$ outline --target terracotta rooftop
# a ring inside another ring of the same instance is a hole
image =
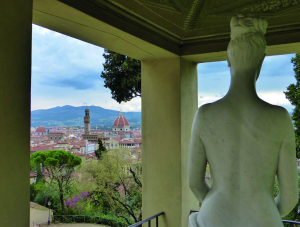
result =
[[[52,131],[47,135],[52,134],[66,134],[64,132],[58,131]]]
[[[74,149],[79,149],[81,147],[76,145],[75,145],[71,148]]]
[[[123,139],[124,138],[122,138],[116,137],[118,138],[113,138],[113,140],[115,140],[119,141]]]
[[[120,112],[120,114],[115,120],[113,124],[113,127],[120,127],[129,126],[129,122],[128,121],[122,114],[122,112]]]
[[[83,153],[72,153],[76,156],[85,156],[85,154]]]
[[[52,144],[50,145],[40,145],[35,147],[31,147],[30,150],[30,152],[43,151],[51,150],[50,149],[50,148],[54,149],[56,145],[57,144]]]
[[[130,151],[135,151],[140,150],[143,148],[141,147],[135,147],[130,149],[132,150]]]
[[[46,131],[44,127],[38,127],[35,132],[38,133],[36,132],[42,133],[46,133]]]

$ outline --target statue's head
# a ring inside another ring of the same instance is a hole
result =
[[[231,39],[228,46],[227,51],[227,56],[228,66],[234,68],[246,69],[255,68],[261,67],[261,65],[266,53],[266,41],[264,35],[266,33],[266,29],[268,25],[267,21],[261,18],[257,18],[241,15],[232,17],[230,24],[231,30]]]

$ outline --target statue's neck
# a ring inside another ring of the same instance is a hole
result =
[[[231,82],[229,90],[225,97],[235,102],[243,102],[241,103],[248,102],[256,101],[259,99],[256,92],[256,86],[257,70],[252,69],[248,70],[239,70],[231,69]]]

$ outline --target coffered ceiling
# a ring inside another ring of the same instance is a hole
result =
[[[252,0],[108,0],[113,6],[121,8],[129,14],[134,15],[144,21],[148,22],[154,26],[163,30],[182,40],[195,39],[202,37],[206,37],[217,36],[225,34],[229,34],[230,30],[229,25],[230,20],[233,15],[242,14],[251,14],[255,16],[259,16],[267,19],[269,24],[268,30],[273,32],[276,30],[290,30],[290,26],[300,27],[300,0],[260,0],[256,1]],[[104,0],[89,0],[97,5],[103,5]]]
[[[166,44],[157,40],[162,39],[170,43],[170,46],[175,45],[176,49],[169,48],[170,51],[176,54],[192,54],[200,50],[205,52],[209,45],[214,45],[216,51],[222,45],[221,50],[225,50],[230,38],[230,20],[233,15],[242,14],[249,14],[267,19],[269,25],[266,36],[268,44],[273,45],[300,42],[300,0],[58,0],[64,3],[100,20],[112,25],[126,32],[149,42],[168,49]]]

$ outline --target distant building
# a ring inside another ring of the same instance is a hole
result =
[[[36,136],[47,135],[47,132],[45,128],[43,127],[38,127],[35,131],[34,135]]]
[[[97,142],[98,140],[98,135],[96,134],[90,134],[90,117],[89,110],[88,107],[85,111],[84,123],[85,125],[85,133],[83,135],[83,139],[86,140],[90,141],[91,142]]]
[[[121,109],[120,114],[115,120],[113,124],[113,126],[112,130],[115,132],[120,132],[118,131],[124,132],[125,135],[125,132],[129,132],[130,130],[130,128],[128,120],[123,116],[122,111]]]
[[[82,136],[83,140],[89,141],[89,145],[86,146],[85,152],[86,154],[94,152],[98,147],[97,141],[99,138],[103,140],[103,144],[108,150],[116,148],[131,148],[129,149],[141,147],[142,143],[141,138],[141,132],[137,130],[130,130],[130,125],[127,119],[123,115],[121,110],[119,116],[115,119],[111,130],[90,130],[90,115],[88,107],[85,111],[84,124],[85,132]]]
[[[65,133],[61,132],[52,132],[48,133],[48,140],[52,140],[56,141],[63,140],[66,138],[65,135]]]
[[[300,172],[300,159],[297,159],[297,168]]]

